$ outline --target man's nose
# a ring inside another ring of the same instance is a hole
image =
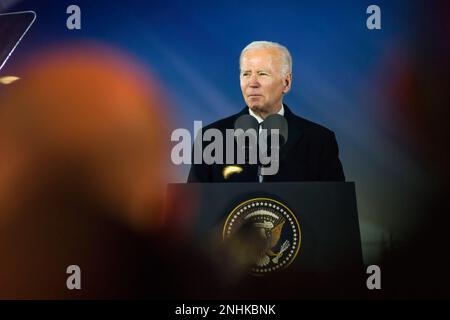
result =
[[[250,77],[249,84],[250,87],[259,87],[260,85],[258,79],[256,75],[254,75]]]

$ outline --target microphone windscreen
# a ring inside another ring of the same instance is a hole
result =
[[[235,133],[235,137],[237,142],[237,146],[238,150],[244,152],[245,158],[245,162],[247,162],[252,158],[256,163],[257,159],[257,149],[259,126],[258,121],[252,116],[248,114],[245,114],[236,119],[234,126]]]
[[[253,129],[257,131],[255,132],[258,132],[258,121],[252,116],[248,114],[245,114],[236,119],[234,126],[234,129],[242,129],[245,131],[249,129]]]
[[[286,143],[288,139],[288,124],[286,118],[278,114],[273,114],[266,117],[266,118],[262,123],[262,127],[263,129],[267,129],[270,136],[270,130],[274,129],[278,129],[281,138],[280,141],[280,146]]]

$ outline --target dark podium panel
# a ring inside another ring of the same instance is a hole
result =
[[[259,276],[248,276],[244,286],[251,289],[246,297],[291,298],[306,297],[339,296],[343,295],[356,296],[365,285],[364,273],[354,183],[346,182],[282,182],[278,183],[217,183],[169,184],[168,189],[168,202],[166,208],[166,224],[189,239],[198,243],[222,241],[224,234],[224,226],[230,214],[243,203],[255,198],[270,199],[287,207],[295,216],[300,228],[301,241],[295,259],[285,268]],[[245,292],[244,287],[239,292]],[[267,296],[263,292],[270,292]]]

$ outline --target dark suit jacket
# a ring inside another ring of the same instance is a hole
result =
[[[300,117],[292,113],[288,107],[284,105],[285,114],[284,115],[288,123],[288,141],[280,150],[280,159],[279,170],[277,174],[263,177],[265,182],[286,181],[345,181],[345,178],[342,166],[338,156],[338,146],[333,132],[322,126]],[[210,165],[204,164],[192,164],[188,179],[188,182],[258,182],[258,165],[239,165],[244,168],[242,172],[231,174],[226,180],[223,175],[223,170],[228,164],[215,164]],[[249,114],[247,106],[239,113],[211,124],[203,129],[215,128],[220,130],[225,138],[225,129],[234,129],[234,123],[237,118],[244,114]]]

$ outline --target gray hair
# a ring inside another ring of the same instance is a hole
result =
[[[287,48],[279,43],[267,41],[253,41],[244,48],[241,52],[239,62],[241,68],[242,58],[244,53],[248,50],[254,49],[269,48],[275,48],[280,50],[282,54],[281,58],[282,62],[282,66],[281,67],[283,76],[287,75],[288,73],[292,73],[292,60],[291,55]]]

